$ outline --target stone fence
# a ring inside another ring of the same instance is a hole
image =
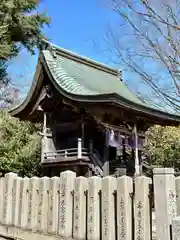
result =
[[[152,182],[150,178],[142,176],[133,179],[126,176],[115,178],[109,176],[104,178],[94,177],[87,178],[81,177],[76,177],[74,172],[67,171],[60,174],[60,178],[56,177],[50,178],[46,177],[40,178],[35,177],[31,178],[21,178],[13,173],[6,174],[5,177],[0,179],[0,191],[1,195],[0,202],[0,236],[2,227],[10,227],[23,230],[28,232],[41,234],[58,237],[60,239],[67,239],[110,240],[149,240],[153,239],[152,232],[152,204],[150,186],[152,186]],[[154,175],[153,182],[156,223],[156,239],[161,240],[175,240],[180,239],[180,221],[176,214],[180,215],[180,178],[175,178],[173,169],[164,168],[154,169]]]

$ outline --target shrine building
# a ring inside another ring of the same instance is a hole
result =
[[[18,106],[10,111],[11,115],[22,120],[27,120],[33,122],[41,122],[43,127],[41,134],[41,161],[43,168],[44,174],[50,176],[59,176],[60,172],[67,170],[71,170],[76,172],[78,176],[104,176],[116,174],[139,175],[141,172],[141,167],[145,132],[152,124],[177,126],[180,122],[180,116],[171,114],[154,108],[141,101],[136,95],[129,90],[123,81],[122,76],[120,71],[95,61],[60,48],[45,41],[42,50],[40,51],[34,79],[29,92],[25,100]]]

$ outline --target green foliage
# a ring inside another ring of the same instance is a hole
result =
[[[148,129],[146,135],[147,139],[145,144],[146,152],[150,164],[155,165],[159,165],[165,167],[173,167],[178,170],[180,169],[180,127],[164,127],[157,125],[156,125]]]
[[[40,141],[40,137],[38,133],[40,126],[36,124],[36,125],[29,122],[22,122],[15,118],[13,118],[5,111],[0,111],[0,171],[3,175],[8,172],[14,172],[21,176],[26,176],[30,177],[35,175],[40,176],[40,145],[41,147]]]
[[[43,13],[35,13],[38,5],[38,1],[30,0],[1,0],[0,7],[0,47],[1,45],[0,52],[0,59],[7,59],[18,54],[20,50],[20,46],[22,45],[26,48],[31,52],[34,53],[34,48],[40,47],[42,38],[44,38],[42,31],[43,24],[49,24],[49,18]]]
[[[42,32],[43,26],[49,24],[50,19],[46,15],[45,13],[39,13],[36,11],[38,6],[39,1],[31,0],[1,0],[0,3],[0,90],[4,93],[0,93],[0,97],[4,99],[5,98],[4,94],[5,88],[9,83],[7,69],[8,62],[12,57],[17,56],[23,46],[25,48],[33,54],[35,49],[41,47],[42,39],[46,38],[45,37]]]

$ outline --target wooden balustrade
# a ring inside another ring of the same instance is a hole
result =
[[[78,152],[78,148],[71,148],[69,149],[58,150],[55,152],[45,152],[44,155],[44,162],[57,161],[72,159],[74,159],[87,158],[89,157],[89,150],[85,148],[82,148],[80,153]]]
[[[89,159],[89,149],[85,148],[82,148],[82,142],[81,138],[79,138],[77,144],[77,148],[73,148],[58,150],[54,152],[46,152],[44,153],[44,157],[43,162],[52,162],[63,161],[70,160],[85,159]]]

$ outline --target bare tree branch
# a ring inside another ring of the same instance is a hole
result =
[[[151,96],[151,102],[152,100],[152,93],[156,96],[153,100],[156,100],[158,95],[158,103],[160,98],[165,107],[167,104],[167,106],[176,110],[180,110],[180,0],[142,0],[138,1],[130,0],[107,0],[107,6],[119,17],[120,23],[118,27],[116,24],[108,27],[106,33],[106,43],[115,50],[117,57],[120,61],[128,70],[137,74],[144,83],[151,88],[151,93],[146,93]]]

